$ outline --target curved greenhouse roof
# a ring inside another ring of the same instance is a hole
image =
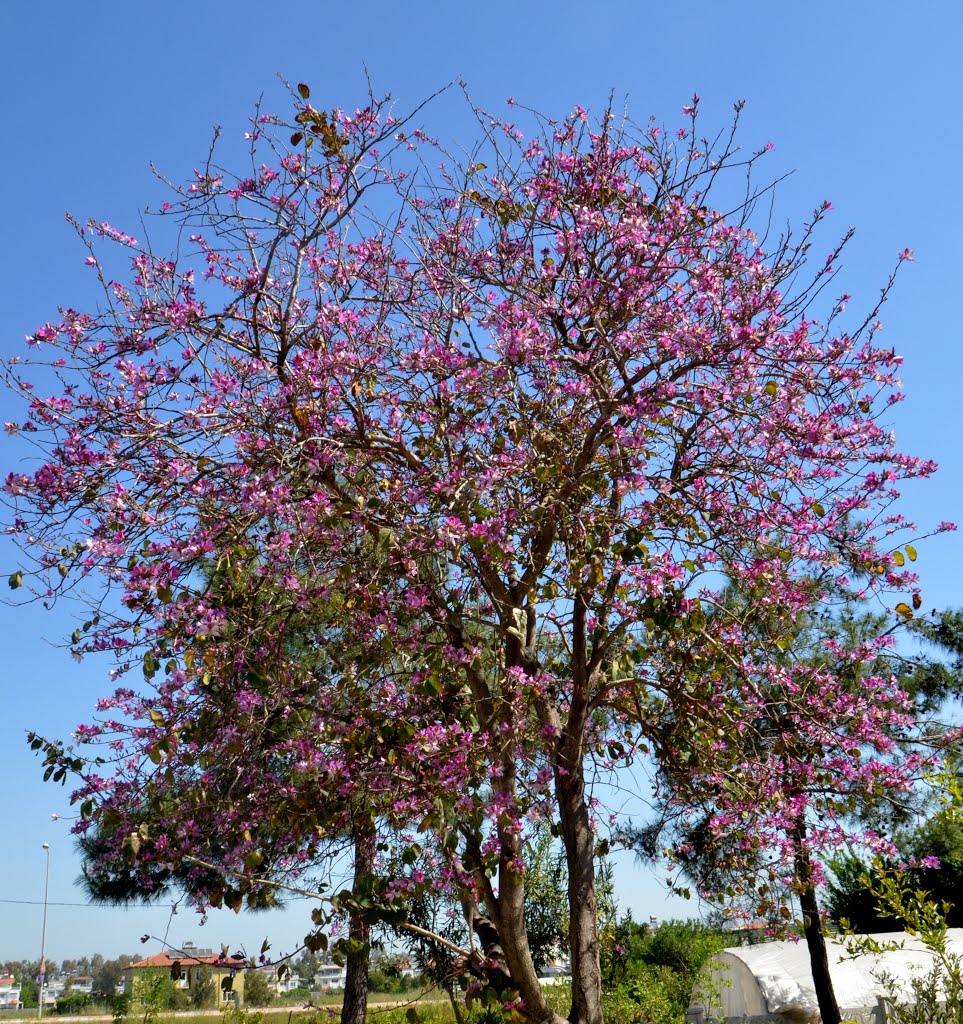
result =
[[[701,1008],[706,1019],[723,1017],[732,1022],[775,1023],[819,1021],[819,1017],[807,946],[804,941],[776,941],[726,949],[712,958],[709,964],[710,977],[693,992],[692,1008]],[[844,1017],[856,1015],[870,1021],[881,997],[908,998],[910,980],[914,974],[926,973],[933,966],[933,954],[919,941],[902,932],[873,935],[872,939],[882,944],[899,944],[900,948],[877,954],[850,955],[844,941],[831,937],[827,939],[827,951],[837,1002]],[[947,943],[953,952],[963,956],[963,929],[949,929]]]

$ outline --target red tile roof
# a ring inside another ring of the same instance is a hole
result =
[[[146,968],[170,968],[175,962],[183,966],[204,965],[230,967],[237,967],[244,963],[244,957],[229,957],[225,958],[218,955],[196,956],[184,956],[168,950],[164,950],[137,962],[131,963],[127,969]]]

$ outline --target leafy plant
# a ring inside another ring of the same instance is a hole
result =
[[[56,1013],[62,1015],[74,1015],[79,1013],[89,1005],[90,1001],[90,996],[86,993],[68,991],[56,999],[55,1008]]]
[[[693,987],[703,978],[708,960],[725,946],[722,935],[701,922],[672,920],[660,923],[654,928],[635,922],[628,914],[614,928],[603,959],[606,993],[603,1004],[607,1021],[629,1024],[642,1020],[683,1022]]]
[[[893,867],[877,857],[861,879],[867,893],[879,906],[903,923],[908,934],[918,938],[932,957],[932,968],[917,973],[910,979],[908,997],[898,990],[894,979],[884,971],[879,977],[891,990],[890,1021],[894,1024],[959,1024],[963,1019],[963,956],[954,949],[950,941],[948,919],[953,904],[936,899],[927,891],[916,886],[912,871],[900,866]],[[963,823],[963,791],[957,774],[945,771],[935,775],[942,805],[939,816],[941,827],[954,835]],[[848,933],[851,952],[883,953],[898,946],[878,942],[870,937],[859,938],[853,934],[848,922],[843,922]]]

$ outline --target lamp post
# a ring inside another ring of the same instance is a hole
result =
[[[46,852],[46,864],[43,919],[39,990],[38,995],[38,1017],[42,1017],[44,998],[45,968],[45,949],[46,927],[49,880],[50,854],[49,843],[43,842],[42,847]]]

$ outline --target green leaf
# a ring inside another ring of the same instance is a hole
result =
[[[911,545],[906,545],[905,548],[906,553],[910,561],[915,561],[917,557],[917,553],[915,548]]]
[[[779,384],[775,381],[768,381],[764,388],[765,393],[772,397],[777,397],[779,390]]]
[[[11,589],[17,589],[22,586],[23,579],[22,572],[18,571],[9,576],[8,584]]]
[[[894,560],[897,566],[903,566],[905,563],[905,559],[901,551],[896,550],[893,555]]]
[[[297,84],[297,89],[302,99],[307,100],[310,98],[310,90],[307,84],[302,82]]]

